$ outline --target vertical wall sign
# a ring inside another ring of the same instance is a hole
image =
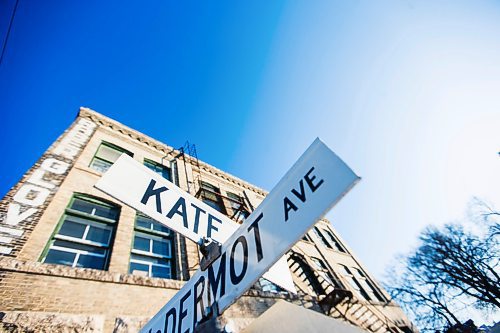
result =
[[[79,118],[75,121],[70,129],[59,138],[25,174],[20,182],[15,185],[0,202],[0,256],[16,257],[23,246],[56,192],[74,164],[76,160],[94,132],[97,125],[88,119]]]

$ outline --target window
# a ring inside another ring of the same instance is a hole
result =
[[[221,197],[219,188],[207,182],[201,181],[200,184],[201,187],[199,191],[199,195],[203,202],[220,212],[226,215],[226,211]]]
[[[132,157],[133,155],[132,153],[124,149],[110,143],[102,142],[97,151],[94,157],[91,162],[90,167],[95,170],[100,172],[104,172],[108,170],[111,165],[119,158],[122,153],[125,153]]]
[[[372,300],[377,300],[381,302],[385,301],[381,294],[377,291],[375,287],[367,277],[360,269],[354,268],[354,274],[356,278],[357,279],[368,294],[369,298]]]
[[[359,281],[355,278],[350,269],[345,266],[341,264],[339,264],[340,269],[342,274],[347,280],[351,286],[359,296],[363,297],[365,299],[370,301],[371,299],[367,292],[366,291],[361,285]]]
[[[42,257],[41,261],[45,263],[66,265],[73,267],[81,267],[98,269],[103,270],[107,268],[111,246],[115,228],[119,215],[119,208],[106,202],[93,198],[81,195],[75,195],[66,210],[61,222],[59,223],[55,233]]]
[[[333,232],[328,229],[322,229],[322,230],[329,240],[331,245],[333,245],[334,249],[340,252],[344,252],[345,253],[346,251],[342,246],[338,240],[334,235]]]
[[[314,226],[313,230],[317,237],[321,242],[323,245],[331,249],[333,249],[332,245],[331,245],[320,230],[317,226]]]
[[[175,278],[173,263],[173,241],[174,233],[168,228],[148,217],[141,214],[137,214],[135,224],[133,244],[131,254],[129,271],[131,274],[171,279]]]
[[[261,277],[262,278],[259,278],[258,282],[262,291],[268,292],[277,293],[285,292],[282,288],[266,279]]]
[[[317,237],[321,242],[322,244],[328,248],[341,252],[345,253],[346,251],[331,231],[326,228],[320,228],[316,226],[313,229],[313,230]]]
[[[146,159],[144,161],[144,165],[164,178],[170,181],[172,181],[170,168],[159,163]]]
[[[249,212],[246,208],[242,197],[234,193],[228,192],[227,193],[227,198],[232,211],[232,215],[231,218],[239,222],[241,222],[245,219],[251,214]]]
[[[226,192],[228,197],[230,206],[233,211],[237,211],[244,206],[243,203],[243,201],[240,196],[234,193],[230,192]]]
[[[314,257],[311,257],[311,259],[314,264],[316,271],[318,271],[321,277],[325,280],[331,285],[336,287],[340,287],[339,282],[338,284],[336,280],[325,264],[322,260]]]

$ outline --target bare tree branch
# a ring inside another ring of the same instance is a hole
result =
[[[460,320],[456,315],[455,309],[473,306],[478,309],[486,311],[494,309],[496,311],[500,310],[500,279],[499,275],[500,257],[500,247],[498,237],[500,233],[500,226],[499,222],[500,212],[475,197],[474,202],[475,208],[480,209],[478,226],[484,230],[483,235],[477,235],[471,232],[466,232],[462,226],[457,224],[448,224],[440,228],[429,227],[420,234],[421,245],[406,257],[399,257],[405,268],[400,274],[395,274],[396,270],[392,270],[392,279],[386,286],[393,298],[413,313],[416,321],[422,331],[429,330],[435,331],[461,324]]]

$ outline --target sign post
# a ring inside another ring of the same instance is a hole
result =
[[[198,270],[184,286],[140,331],[144,333],[192,332],[200,321],[207,316],[205,312],[207,307],[214,307],[221,313],[247,291],[257,280],[266,271],[296,243],[308,230],[320,218],[352,188],[359,179],[346,164],[317,138],[259,206],[224,243],[221,248],[221,256],[205,270]]]

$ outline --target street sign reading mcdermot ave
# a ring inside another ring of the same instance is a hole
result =
[[[359,179],[346,164],[317,138],[259,206],[222,245],[220,257],[204,270],[199,269],[177,294],[141,329],[143,333],[192,332],[196,326],[206,315],[206,308],[216,304],[215,308],[220,314],[247,290],[281,257],[306,233],[308,229],[348,192]]]

